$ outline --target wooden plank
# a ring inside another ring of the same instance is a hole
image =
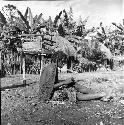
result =
[[[22,37],[26,37],[39,36],[43,37],[45,35],[43,34],[20,34],[22,35],[12,36],[6,35],[5,38],[12,39],[13,38]],[[2,36],[1,38],[3,38]]]

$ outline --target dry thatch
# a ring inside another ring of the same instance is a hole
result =
[[[65,38],[62,37],[57,35],[51,36],[51,38],[48,34],[48,36],[45,36],[45,44],[47,44],[47,45],[46,45],[49,49],[54,51],[55,52],[62,52],[68,56],[71,56],[76,57],[76,51],[72,44]],[[48,42],[50,44],[48,45]]]

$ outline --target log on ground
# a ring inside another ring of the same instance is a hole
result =
[[[77,83],[75,85],[75,89],[79,92],[85,94],[96,94],[94,93],[96,92],[91,89]]]
[[[77,91],[76,96],[79,101],[83,101],[92,100],[98,99],[103,97],[107,95],[105,93],[101,93],[91,94],[85,94],[78,92]]]

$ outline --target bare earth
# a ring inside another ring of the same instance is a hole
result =
[[[123,125],[124,123],[124,104],[121,103],[120,100],[124,100],[123,98],[117,98],[116,100],[108,102],[104,102],[99,100],[89,101],[83,101],[75,103],[71,103],[70,101],[66,101],[59,103],[55,102],[53,103],[52,101],[47,104],[40,103],[39,104],[37,95],[38,93],[38,84],[39,76],[37,75],[26,75],[26,79],[28,79],[28,83],[29,85],[24,87],[22,86],[18,87],[14,87],[12,85],[21,84],[22,84],[22,76],[16,75],[17,76],[7,77],[2,79],[1,89],[7,86],[12,86],[12,88],[8,89],[5,89],[1,91],[1,121],[2,125],[57,125]],[[66,79],[70,77],[74,77],[76,80],[80,81],[81,84],[85,86],[90,87],[92,86],[92,88],[99,92],[104,91],[104,93],[107,89],[112,88],[114,88],[114,93],[118,94],[120,90],[118,86],[123,85],[124,83],[124,72],[123,70],[120,70],[116,71],[103,71],[87,73],[76,74],[66,73],[59,74],[59,79],[62,80]]]

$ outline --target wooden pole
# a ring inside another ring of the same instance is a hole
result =
[[[23,55],[23,62],[22,66],[23,72],[23,84],[26,84],[26,80],[25,73],[25,55]]]
[[[44,58],[44,54],[40,54],[40,60],[41,58],[40,63],[40,77],[43,69],[43,67],[44,63],[43,65]],[[41,37],[40,44],[40,49],[42,53],[42,47],[43,49],[42,43],[44,39],[44,38],[43,34]]]
[[[19,56],[20,66],[19,70],[20,68],[20,73],[21,75],[22,67],[22,52]]]
[[[43,64],[44,56],[43,55],[39,55],[41,56],[41,63],[40,67],[41,65],[40,70],[40,77],[43,69]]]
[[[16,63],[15,56],[15,51],[14,53],[14,57],[13,58],[14,62],[13,69],[13,73],[15,76],[15,61]]]
[[[71,70],[73,70],[73,62],[71,58]]]
[[[2,72],[2,53],[0,49],[0,86],[1,88],[1,84]]]

